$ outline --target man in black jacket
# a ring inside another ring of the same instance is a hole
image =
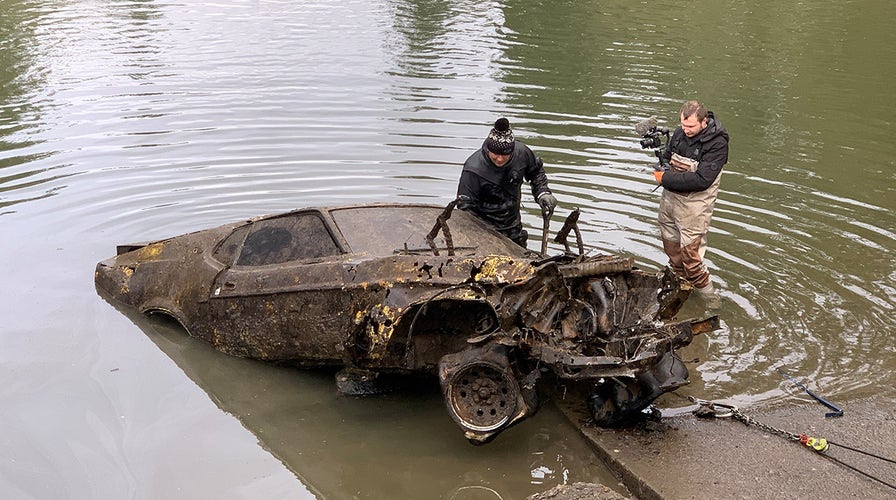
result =
[[[549,188],[542,161],[524,144],[515,140],[507,118],[499,118],[480,149],[471,155],[464,164],[457,191],[458,199],[457,208],[470,211],[521,246],[525,248],[528,234],[522,227],[520,214],[521,206],[521,188],[523,180],[530,182],[532,194],[539,204],[544,215],[552,212],[557,203]]]
[[[719,309],[720,299],[712,284],[710,275],[703,260],[707,245],[707,234],[719,188],[722,168],[727,163],[729,135],[721,123],[699,101],[686,101],[680,111],[680,125],[671,136],[664,158],[670,167],[668,171],[658,170],[654,172],[655,179],[664,188],[660,202],[658,218],[664,251],[669,258],[669,264],[677,274],[686,278],[704,300],[709,309]]]

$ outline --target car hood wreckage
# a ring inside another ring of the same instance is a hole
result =
[[[547,232],[543,238],[541,254],[521,248],[451,202],[447,207],[419,204],[370,204],[304,209],[252,219],[148,243],[118,246],[117,255],[96,264],[95,281],[99,294],[109,302],[145,314],[166,314],[180,323],[187,332],[232,355],[305,367],[337,367],[336,384],[343,394],[375,393],[380,376],[437,373],[448,412],[470,442],[481,445],[537,410],[539,395],[539,380],[551,379],[585,397],[596,424],[610,427],[632,420],[660,395],[687,383],[688,371],[674,350],[689,344],[695,334],[718,328],[718,317],[695,321],[673,321],[691,288],[667,269],[652,273],[636,269],[631,258],[612,255],[586,256],[577,224],[579,210],[571,212],[555,238],[566,250],[557,256],[545,255]],[[578,253],[565,240],[574,231]]]

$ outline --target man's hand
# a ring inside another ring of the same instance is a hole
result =
[[[473,208],[474,204],[474,200],[470,197],[466,195],[459,195],[456,199],[456,208],[460,210],[468,210]]]
[[[543,216],[544,215],[552,213],[557,204],[557,199],[550,193],[547,192],[540,195],[537,200],[541,208]]]
[[[655,170],[653,173],[655,179],[658,184],[662,184],[662,179],[664,172],[663,170]]]

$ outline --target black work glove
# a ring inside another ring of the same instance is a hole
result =
[[[543,215],[551,214],[556,206],[557,204],[557,200],[551,193],[547,192],[540,195],[537,200],[541,208]]]
[[[466,195],[459,195],[456,199],[456,208],[460,210],[467,210],[471,209],[474,205],[474,201],[470,197]]]

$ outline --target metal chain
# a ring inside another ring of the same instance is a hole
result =
[[[793,441],[800,441],[800,435],[780,429],[767,424],[762,423],[743,413],[739,409],[735,408],[731,410],[732,418],[739,421],[748,426],[753,425],[767,432],[784,438]]]
[[[711,416],[715,418],[732,418],[748,426],[752,425],[769,433],[794,441],[800,441],[800,435],[783,430],[758,421],[740,411],[737,406],[724,404],[700,399],[690,396],[685,396],[688,400],[699,405],[706,416]]]
[[[688,400],[699,405],[698,409],[693,412],[699,417],[732,418],[748,426],[752,425],[771,434],[779,436],[791,441],[800,442],[829,460],[854,471],[868,478],[896,491],[896,485],[885,481],[873,475],[863,471],[837,458],[826,454],[829,444],[833,444],[844,448],[889,462],[896,463],[894,460],[846,446],[828,442],[825,438],[817,439],[809,436],[792,433],[760,422],[742,412],[735,406],[700,399],[689,396],[685,396]]]

